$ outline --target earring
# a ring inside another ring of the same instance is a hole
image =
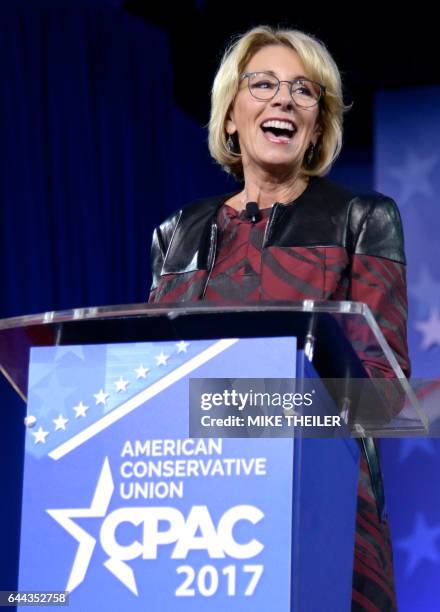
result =
[[[237,132],[233,133],[235,134],[230,134],[227,139],[226,142],[226,147],[228,151],[228,152],[235,156],[240,156],[241,154],[240,146]]]
[[[312,163],[315,151],[315,145],[312,143],[311,143],[307,151],[306,156],[307,165],[310,167]]]

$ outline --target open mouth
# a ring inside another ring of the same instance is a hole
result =
[[[285,143],[290,141],[293,137],[297,130],[296,126],[292,122],[288,121],[276,120],[269,120],[264,122],[261,126],[262,130],[270,141],[275,142]]]

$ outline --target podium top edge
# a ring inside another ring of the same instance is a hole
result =
[[[207,303],[166,304],[162,305],[141,303],[77,308],[57,311],[49,311],[42,313],[18,316],[0,319],[0,331],[24,326],[43,325],[73,321],[105,319],[115,317],[164,316],[173,319],[181,315],[187,315],[200,313],[209,314],[240,312],[259,312],[264,311],[271,312],[282,311],[339,314],[352,314],[363,315],[369,318],[371,313],[367,305],[361,302],[347,301],[306,300],[302,301],[279,302],[273,301],[267,302],[261,301],[245,304],[232,302],[217,304],[213,302]]]

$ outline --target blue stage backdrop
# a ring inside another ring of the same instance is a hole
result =
[[[0,7],[0,194],[0,257],[3,275],[0,303],[0,317],[82,306],[146,301],[150,284],[149,253],[153,227],[186,201],[211,193],[233,190],[233,184],[210,159],[206,147],[206,133],[181,113],[173,103],[170,51],[166,35],[102,2],[80,3],[39,1],[23,6]],[[24,408],[1,378],[2,413],[0,479],[3,494],[0,503],[0,588],[10,588],[16,581],[21,465]]]
[[[149,227],[160,220],[169,206],[170,186],[175,183],[169,173],[175,162],[170,56],[166,37],[159,31],[147,29],[143,24],[109,9],[82,10],[26,8],[3,14],[0,61],[2,76],[0,103],[2,176],[1,224],[4,229],[0,246],[1,260],[6,263],[1,305],[2,314],[14,314],[87,304],[129,302],[146,298]]]
[[[440,156],[438,144],[440,136],[440,87],[379,93],[376,100],[375,143],[375,181],[377,189],[394,197],[401,210],[405,232],[408,264],[409,316],[409,338],[414,377],[433,380],[419,391],[437,421],[440,416],[440,213],[439,205],[440,183]],[[440,491],[439,483],[440,463],[440,444],[438,439],[383,441],[386,482],[394,543],[395,565],[399,599],[399,610],[403,612],[434,612],[440,608]]]

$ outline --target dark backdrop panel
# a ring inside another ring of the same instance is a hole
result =
[[[89,11],[26,8],[1,14],[0,62],[1,79],[0,110],[0,154],[2,159],[0,181],[0,251],[4,280],[0,306],[3,315],[102,303],[131,302],[144,298],[150,227],[161,219],[168,208],[166,183],[169,179],[168,167],[173,163],[171,152],[173,148],[171,73],[167,40],[163,34],[112,10]]]
[[[42,7],[0,9],[0,259],[2,263],[2,286],[0,292],[0,317],[79,306],[145,301],[149,283],[149,246],[152,227],[197,190],[177,161],[182,145],[188,165],[207,155],[202,143],[184,117],[177,117],[173,105],[168,41],[164,34],[115,10]],[[0,504],[0,590],[15,587],[17,573],[24,406],[2,379],[0,386],[2,418],[0,432],[0,484],[2,493]],[[220,176],[211,163],[199,182],[202,190],[210,173]]]

